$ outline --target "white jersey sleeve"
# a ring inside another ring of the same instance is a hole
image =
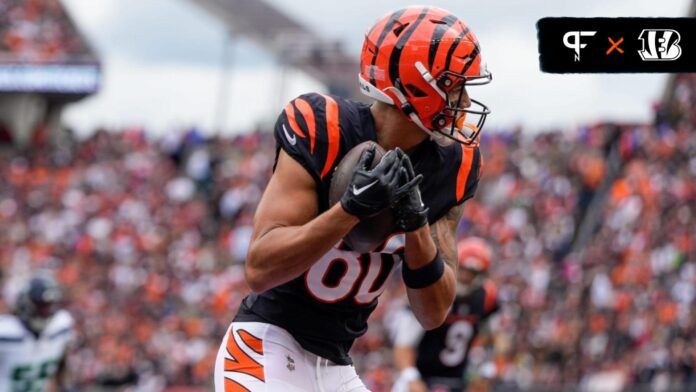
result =
[[[74,321],[67,311],[61,310],[54,315],[47,325],[44,331],[38,336],[29,331],[15,315],[0,315],[0,391],[43,391],[47,380],[51,379],[55,374],[59,363],[66,353],[66,349],[73,336]]]
[[[74,338],[74,320],[68,312],[64,310],[59,310],[53,317],[47,325],[45,330],[41,335],[51,339],[55,339],[59,338],[60,341],[67,344]]]
[[[19,320],[13,315],[0,315],[0,391],[12,391],[12,374],[15,362],[14,357],[16,350],[22,346],[25,342],[25,337],[26,331]]]
[[[391,339],[394,346],[409,347],[415,348],[419,343],[425,332],[413,313],[408,307],[404,307],[394,312],[388,328]]]

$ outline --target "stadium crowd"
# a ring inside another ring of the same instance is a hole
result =
[[[696,314],[692,311],[696,290],[696,131],[696,77],[678,77],[673,102],[658,109],[655,125],[583,128],[576,134],[557,132],[529,135],[518,130],[484,134],[481,144],[485,161],[484,176],[476,197],[468,202],[458,236],[478,235],[490,240],[497,252],[489,275],[498,284],[502,309],[472,350],[469,372],[472,388],[555,390],[566,388],[617,390],[631,387],[664,390],[696,388]],[[0,255],[6,300],[24,277],[37,268],[52,268],[67,291],[65,304],[77,321],[78,336],[69,362],[77,386],[99,385],[105,388],[138,385],[145,390],[208,390],[218,344],[247,289],[242,272],[254,210],[272,169],[275,145],[270,133],[257,132],[230,137],[205,138],[195,130],[157,140],[149,139],[142,129],[100,130],[85,140],[23,151],[0,149]],[[371,320],[370,331],[353,346],[353,356],[368,387],[377,392],[389,390],[393,377],[388,327],[391,311],[403,305],[403,291],[396,273]],[[597,223],[583,247],[577,247],[577,225],[594,209],[599,209]],[[606,136],[616,132],[619,168],[612,169]],[[614,169],[615,180],[606,188],[603,179]],[[605,196],[600,206],[590,203],[594,196]],[[11,309],[8,300],[0,305],[0,313]]]
[[[674,98],[670,104],[658,109],[655,124],[617,127],[599,126],[582,130],[575,138],[565,134],[542,135],[528,140],[505,140],[506,136],[497,136],[488,141],[486,180],[474,202],[468,204],[463,232],[488,237],[498,250],[492,273],[504,302],[501,316],[492,324],[490,366],[496,378],[492,384],[505,389],[514,387],[553,390],[581,388],[587,390],[690,390],[696,387],[693,370],[696,363],[696,314],[692,312],[696,279],[696,238],[694,234],[696,211],[696,120],[696,77],[683,75],[677,78]],[[593,209],[599,209],[597,222],[590,237],[576,248],[569,245],[579,235],[574,230],[581,216],[591,215]],[[615,177],[605,189],[603,179],[611,176],[610,154],[605,142],[613,133],[617,136],[614,146],[620,161]],[[598,206],[589,202],[591,196],[601,197]]]
[[[39,63],[72,61],[80,56],[87,55],[89,50],[59,0],[1,0],[0,5],[0,57],[1,61]]]

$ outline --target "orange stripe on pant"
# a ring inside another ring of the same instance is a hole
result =
[[[263,341],[245,330],[241,328],[237,330],[237,333],[244,343],[255,352],[260,355],[263,355]]]
[[[224,383],[224,392],[251,392],[251,391],[235,381],[231,379],[227,378],[225,378]]]
[[[235,337],[232,329],[226,345],[227,352],[233,358],[225,358],[224,363],[224,370],[246,374],[265,382],[265,378],[263,366],[244,352],[238,344]],[[263,349],[262,340],[252,335],[246,331],[241,329],[236,332],[241,340],[251,348],[256,353],[263,355]],[[225,390],[228,391],[228,378],[225,381]]]

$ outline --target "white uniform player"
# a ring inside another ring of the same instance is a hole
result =
[[[0,315],[0,392],[38,392],[48,390],[49,380],[54,380],[64,366],[66,351],[73,336],[74,320],[66,310],[55,310],[61,294],[56,283],[46,275],[32,278],[20,295],[14,314]]]
[[[40,335],[36,336],[27,328],[17,316],[11,315],[0,315],[0,391],[15,392],[23,392],[44,391],[47,380],[54,376],[66,353],[66,349],[73,334],[73,320],[67,311],[61,310],[52,317]]]

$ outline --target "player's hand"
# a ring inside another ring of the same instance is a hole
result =
[[[396,225],[399,230],[406,232],[411,232],[425,225],[428,221],[428,208],[423,204],[419,185],[423,178],[422,173],[416,176],[410,159],[401,149],[397,148],[395,153],[400,159],[402,166],[399,172],[400,183],[410,185],[400,198],[392,206],[396,219]]]
[[[361,156],[356,170],[347,188],[340,201],[343,208],[350,214],[362,219],[375,215],[391,205],[399,197],[406,191],[400,184],[400,171],[402,167],[400,156],[394,151],[387,152],[373,169],[370,169],[376,151],[372,148],[364,151]]]

